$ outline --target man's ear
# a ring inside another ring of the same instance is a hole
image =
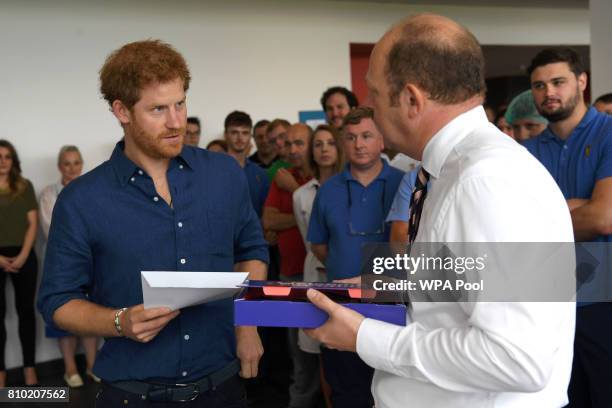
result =
[[[586,72],[584,72],[577,76],[577,78],[578,82],[580,91],[582,92],[586,89],[588,81],[588,78]]]
[[[114,115],[120,122],[123,125],[129,124],[131,121],[131,113],[129,109],[119,100],[114,100],[111,106],[111,110]]]
[[[425,103],[426,99],[425,95],[418,87],[411,83],[407,83],[402,90],[400,94],[399,100],[402,111],[406,113],[408,117],[413,118],[419,116],[423,110]]]

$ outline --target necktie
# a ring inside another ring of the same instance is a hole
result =
[[[418,172],[415,185],[412,193],[409,210],[409,243],[412,244],[416,238],[424,202],[427,192],[427,185],[430,175],[422,166]]]

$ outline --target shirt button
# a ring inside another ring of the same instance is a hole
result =
[[[135,177],[131,177],[130,181],[133,182],[135,181]]]
[[[190,336],[188,334],[184,336],[185,341],[186,340],[189,340]]]
[[[179,164],[179,168],[182,169],[185,167],[181,164],[180,166]]]
[[[566,145],[564,145],[564,149],[568,149],[568,146]]]
[[[183,227],[183,223],[182,222],[178,222],[177,224],[179,228],[182,228]]]
[[[156,196],[152,198],[154,199],[153,200],[156,202],[160,201],[158,200],[160,199]]]
[[[180,261],[181,264],[185,264],[186,263],[186,259],[185,258],[181,258]]]
[[[143,175],[143,171],[142,170],[138,170],[138,174],[141,175]]]
[[[185,371],[183,371],[182,374],[183,377],[186,377],[187,376],[187,372]]]

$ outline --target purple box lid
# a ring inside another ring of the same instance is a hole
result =
[[[328,315],[309,302],[278,300],[247,300],[243,298],[234,299],[234,325],[241,326],[282,327],[305,328],[317,328],[327,321]],[[349,303],[343,303],[342,305],[354,310],[367,317],[397,325],[406,326],[406,306],[402,304]]]

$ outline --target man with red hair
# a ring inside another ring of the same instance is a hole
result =
[[[79,335],[103,336],[106,340],[93,370],[104,382],[95,405],[100,407],[145,406],[158,402],[170,407],[189,399],[194,407],[246,407],[245,390],[237,375],[254,378],[263,350],[255,327],[233,327],[233,299],[226,299],[177,310],[164,307],[144,309],[140,272],[148,270],[177,271],[249,271],[253,279],[265,279],[268,255],[259,220],[249,203],[249,190],[243,171],[233,158],[184,145],[187,111],[185,94],[189,87],[190,73],[182,56],[169,45],[155,39],[128,44],[110,54],[100,72],[101,91],[124,132],[124,138],[117,143],[110,159],[65,188],[58,198],[50,230],[44,274],[39,295],[39,308],[47,322]]]

